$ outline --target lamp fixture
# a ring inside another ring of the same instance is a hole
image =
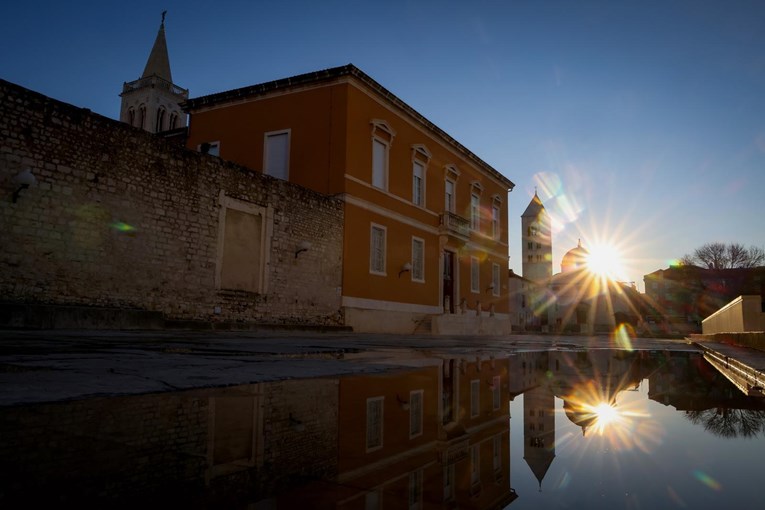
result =
[[[406,263],[402,265],[401,269],[398,274],[399,278],[400,278],[403,273],[411,271],[412,267],[411,263],[407,262]]]
[[[489,285],[486,290],[487,293],[493,291],[494,289],[495,288],[493,283]]]
[[[398,403],[402,410],[407,411],[409,410],[409,402],[405,400],[403,400],[398,394],[396,395]]]
[[[312,246],[310,242],[306,240],[303,240],[297,245],[295,253],[295,258],[297,259],[299,254],[303,252],[308,251],[311,247]]]
[[[31,169],[28,167],[18,173],[12,180],[18,187],[13,194],[13,203],[16,203],[22,190],[29,188],[32,185],[36,184],[37,180],[35,176],[32,174]]]

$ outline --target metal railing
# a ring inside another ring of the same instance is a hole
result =
[[[441,230],[465,238],[469,238],[470,232],[470,221],[454,213],[446,211],[440,215],[440,224]]]

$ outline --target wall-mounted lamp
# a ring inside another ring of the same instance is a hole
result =
[[[311,244],[309,241],[303,240],[297,245],[295,253],[295,258],[297,259],[299,254],[303,252],[307,251],[311,248]]]
[[[13,196],[13,203],[16,203],[21,192],[23,190],[31,186],[32,185],[36,184],[37,180],[35,176],[32,173],[30,168],[25,168],[24,170],[20,171],[17,175],[13,177],[12,182],[18,185],[18,188],[14,191]]]
[[[495,288],[493,283],[489,285],[486,290],[487,293],[493,291],[494,289]]]
[[[305,430],[305,426],[302,421],[299,420],[293,417],[291,413],[289,415],[289,428],[296,432],[302,432]]]
[[[398,274],[399,278],[400,278],[403,273],[411,271],[412,267],[411,263],[407,262],[408,263],[403,264]]]
[[[405,400],[403,400],[398,394],[396,395],[398,403],[402,410],[407,411],[409,410],[409,402]]]

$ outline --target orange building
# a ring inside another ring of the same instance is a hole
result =
[[[330,195],[343,196],[345,203],[342,298],[345,322],[359,332],[507,333],[510,329],[506,275],[508,254],[507,195],[515,184],[353,65],[348,65],[188,100],[184,105],[189,117],[188,147],[209,152],[261,172]]]

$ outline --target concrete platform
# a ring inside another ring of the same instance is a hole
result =
[[[706,359],[738,387],[745,395],[765,397],[765,352],[754,348],[738,346],[724,343],[695,341],[695,344],[702,348]]]

